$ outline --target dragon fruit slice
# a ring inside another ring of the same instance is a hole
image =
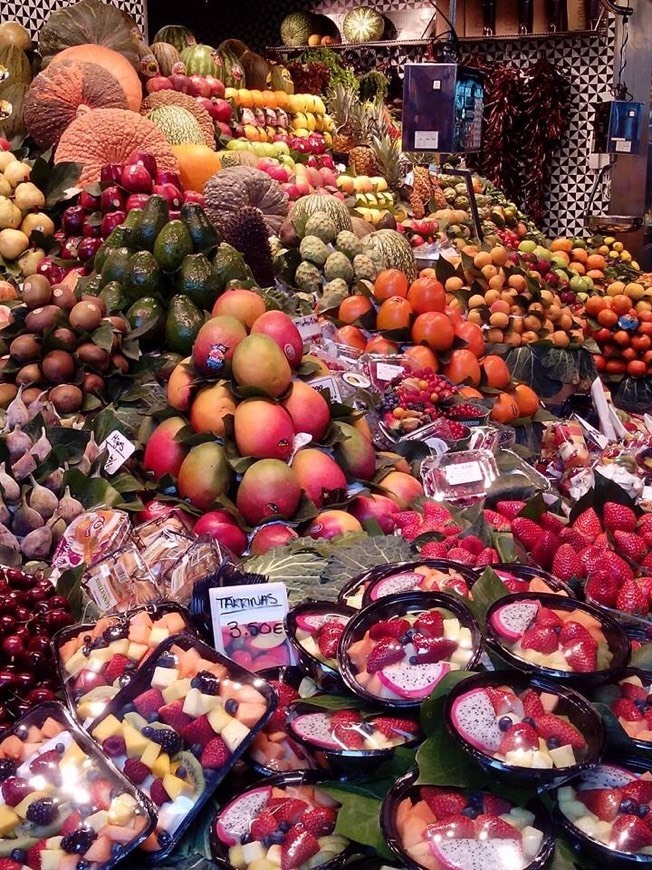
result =
[[[379,581],[377,585],[372,588],[371,593],[372,600],[376,600],[390,595],[404,593],[421,589],[421,585],[425,576],[417,572],[404,572],[396,574]]]
[[[638,778],[635,774],[623,768],[614,765],[602,764],[596,768],[587,772],[582,778],[577,788],[579,791],[595,789],[610,788],[620,788],[634,781]]]
[[[483,751],[496,752],[504,736],[498,726],[498,719],[491,701],[485,690],[480,688],[467,693],[456,699],[453,703],[451,711],[452,722],[458,731],[472,746]]]
[[[523,601],[508,604],[500,608],[492,614],[491,621],[492,627],[503,637],[515,641],[519,639],[535,617],[540,606],[539,601]]]
[[[343,623],[347,621],[338,614],[332,614],[326,613],[320,614],[312,613],[297,615],[296,620],[297,627],[309,632],[313,632],[319,629],[327,622],[331,621]]]
[[[216,828],[216,834],[225,845],[232,846],[240,843],[243,836],[248,833],[252,823],[258,816],[271,797],[272,788],[268,786],[259,788],[237,797],[226,806],[220,815]]]
[[[401,698],[412,700],[417,700],[427,697],[442,678],[450,669],[450,663],[442,662],[412,665],[406,662],[400,662],[389,666],[377,672],[377,676],[385,687]]]
[[[516,839],[500,839],[496,838],[489,840],[455,839],[446,839],[441,838],[431,840],[431,850],[442,868],[453,870],[481,870],[481,868],[507,868],[511,870],[521,870],[527,863],[523,851],[521,841]]]
[[[299,716],[293,721],[291,726],[293,731],[300,737],[318,746],[329,749],[341,749],[340,745],[332,736],[329,717],[323,713],[312,713]]]

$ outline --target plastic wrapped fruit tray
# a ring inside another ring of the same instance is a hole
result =
[[[0,769],[2,773],[0,812],[0,855],[7,858],[18,850],[24,853],[20,863],[36,870],[77,870],[80,861],[89,870],[107,870],[120,861],[146,839],[155,826],[156,815],[150,801],[112,766],[88,735],[77,725],[63,705],[50,701],[28,713],[11,728],[4,732],[0,741]]]
[[[190,635],[177,635],[162,643],[130,682],[107,706],[102,716],[91,724],[89,732],[113,762],[158,808],[157,828],[142,845],[153,864],[169,854],[203,805],[270,718],[277,704],[277,695],[266,681],[247,671]]]
[[[571,587],[548,572],[536,567],[514,563],[498,563],[490,567],[508,587],[511,593],[528,591],[559,594],[563,594],[571,598],[578,598]]]
[[[306,599],[288,612],[285,619],[286,634],[297,655],[300,664],[304,669],[324,691],[342,691],[343,685],[337,659],[337,651],[340,639],[347,624],[357,611],[343,604]]]

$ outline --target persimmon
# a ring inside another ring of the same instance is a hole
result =
[[[339,328],[335,333],[337,342],[349,347],[355,348],[361,351],[364,351],[367,341],[362,331],[356,326],[346,325]]]
[[[512,395],[519,409],[519,417],[531,417],[536,413],[539,407],[539,398],[537,394],[532,388],[525,384],[517,384],[513,391]]]
[[[455,335],[467,343],[467,349],[471,351],[478,358],[483,355],[485,346],[483,334],[481,328],[475,323],[467,321],[455,325]]]
[[[446,305],[446,292],[443,285],[434,278],[419,278],[413,282],[408,291],[407,298],[411,305],[414,311],[417,315],[432,311],[444,312]]]
[[[386,269],[379,274],[374,282],[373,293],[374,298],[379,301],[383,301],[395,296],[406,298],[408,291],[408,280],[406,275],[398,269]]]
[[[627,374],[633,377],[642,377],[646,375],[647,369],[646,364],[641,360],[631,360],[627,365]]]
[[[393,296],[383,302],[378,310],[376,322],[376,327],[381,330],[388,330],[401,329],[409,327],[413,312],[412,308],[408,300],[400,296]]]
[[[348,297],[342,301],[338,310],[338,319],[346,324],[351,324],[369,312],[373,310],[373,304],[365,295],[357,294]]]
[[[365,353],[369,353],[383,355],[390,355],[397,354],[399,349],[397,344],[386,339],[380,335],[376,335],[368,341],[364,349]]]
[[[457,349],[452,352],[450,359],[444,368],[443,374],[450,379],[454,384],[469,383],[473,387],[478,387],[481,379],[481,372],[478,360],[472,352],[466,349]]]
[[[436,374],[439,370],[439,362],[437,357],[430,348],[424,345],[415,345],[407,347],[402,354],[415,363],[417,369],[430,369]]]
[[[488,386],[493,389],[503,390],[510,384],[511,376],[508,366],[500,356],[491,353],[480,360],[480,365],[485,377]]]
[[[611,303],[612,301],[611,308],[620,316],[628,314],[631,308],[631,299],[626,294],[620,294],[612,297]]]
[[[502,392],[497,397],[490,413],[490,418],[497,423],[506,424],[513,423],[520,415],[519,407],[512,393]]]
[[[427,312],[417,317],[412,327],[412,338],[415,343],[420,344],[424,342],[434,351],[444,352],[451,348],[455,337],[455,332],[453,324],[446,314],[439,312]]]
[[[618,320],[618,314],[610,308],[605,308],[598,313],[596,319],[601,326],[608,327],[614,326]]]
[[[624,360],[620,359],[608,359],[605,366],[605,371],[610,374],[621,374],[625,372],[627,364]]]
[[[645,351],[649,349],[652,343],[651,338],[647,335],[643,334],[641,335],[636,335],[632,336],[631,342],[631,346],[637,351]]]
[[[478,390],[472,387],[468,386],[463,386],[458,389],[458,396],[465,399],[473,399],[482,400],[485,398],[482,393]]]

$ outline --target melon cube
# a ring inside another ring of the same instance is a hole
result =
[[[67,853],[60,849],[44,849],[39,854],[41,870],[57,870],[62,859],[66,857]]]
[[[162,689],[169,686],[177,680],[179,676],[179,672],[176,668],[156,667],[151,682],[152,686]]]
[[[56,736],[64,730],[63,726],[52,717],[48,717],[41,727],[41,732],[44,737],[49,738]]]
[[[221,736],[231,752],[234,752],[243,740],[249,735],[250,731],[245,725],[237,720],[233,719],[221,732]]]
[[[460,621],[456,618],[447,618],[443,620],[444,637],[451,640],[458,640],[461,628]]]
[[[81,636],[76,636],[78,637],[71,638],[59,647],[58,652],[60,658],[63,662],[65,668],[65,664],[80,647],[83,643]]]
[[[229,864],[237,870],[244,870],[247,866],[242,853],[242,846],[236,845],[229,848],[228,857]]]
[[[122,654],[126,656],[129,650],[130,642],[128,638],[121,638],[121,639],[113,641],[109,645],[108,649],[111,651],[112,655]]]
[[[80,649],[72,655],[64,664],[65,669],[68,674],[75,677],[79,672],[87,667],[88,657],[84,655]]]
[[[146,610],[141,610],[132,615],[130,622],[130,626],[139,625],[144,625],[147,627],[151,627],[153,623],[150,615]]]
[[[532,757],[532,761],[531,765],[533,768],[548,769],[553,767],[553,760],[547,753],[539,751],[534,751]]]
[[[15,735],[10,735],[0,743],[0,751],[3,756],[15,759],[19,759],[22,754],[23,742]]]
[[[554,766],[557,768],[568,767],[573,765],[577,762],[574,755],[573,748],[569,745],[564,745],[557,748],[548,750]]]
[[[133,828],[109,824],[100,832],[102,836],[108,837],[111,841],[123,844],[129,843],[135,838],[136,834]]]
[[[505,753],[505,760],[507,764],[524,767],[532,767],[532,761],[534,753],[533,750],[520,748]]]
[[[127,755],[130,757],[135,757],[139,758],[145,750],[150,741],[145,737],[135,728],[128,723],[125,723],[123,729],[123,737],[125,741]]]
[[[198,688],[190,688],[185,698],[182,710],[186,714],[195,718],[208,713],[213,709],[221,705],[222,702],[218,696],[204,694]]]
[[[106,718],[101,721],[93,730],[93,736],[98,743],[101,743],[109,737],[121,734],[123,727],[122,723],[113,714],[109,714]]]
[[[147,641],[149,646],[153,647],[157,646],[171,635],[166,627],[159,625],[152,628]]]
[[[103,828],[108,824],[108,812],[105,810],[99,810],[85,819],[84,824],[90,827],[97,832]]]
[[[274,844],[267,849],[266,859],[276,867],[280,867],[282,860],[282,847],[278,844]]]
[[[306,639],[301,640],[301,646],[311,655],[316,658],[320,659],[323,657],[315,640],[310,636],[304,638]]]
[[[597,839],[597,820],[589,815],[585,815],[575,820],[575,826],[589,836]]]
[[[161,746],[153,741],[149,741],[148,745],[142,754],[140,759],[147,767],[151,768],[161,752]]]
[[[211,710],[207,715],[208,720],[211,726],[216,733],[220,734],[223,729],[232,721],[233,717],[227,713],[223,706],[220,705]]]
[[[242,851],[244,860],[248,866],[254,861],[265,858],[266,854],[266,848],[258,841],[253,841],[242,845]]]
[[[172,703],[172,702],[186,697],[191,687],[191,680],[188,678],[181,678],[183,679],[178,679],[168,687],[162,690],[162,694],[166,704]]]
[[[166,774],[163,778],[163,786],[165,790],[170,797],[172,801],[176,800],[180,795],[191,795],[193,792],[193,785],[187,780],[181,779],[171,774]]]
[[[133,622],[129,629],[128,638],[131,644],[135,644],[148,646],[148,642],[150,631],[149,626],[143,625],[134,625]]]
[[[0,807],[0,836],[4,837],[11,833],[16,826],[20,823],[20,818],[14,809],[3,803]]]
[[[174,612],[169,612],[171,613],[164,614],[156,624],[164,623],[167,627],[171,635],[183,632],[186,627],[185,622],[181,614]]]
[[[410,817],[405,821],[402,832],[402,842],[405,848],[409,848],[424,839],[424,824],[422,819],[413,817]]]
[[[587,808],[581,801],[575,800],[560,802],[560,809],[571,821],[575,822],[579,819],[587,816]]]
[[[545,692],[541,692],[539,696],[541,702],[544,708],[547,713],[554,712],[558,704],[559,698],[557,695]]]
[[[532,859],[536,856],[540,849],[543,839],[543,831],[527,825],[522,831],[522,844],[525,855]]]
[[[250,729],[254,727],[264,715],[266,711],[266,705],[247,702],[239,704],[236,714],[236,718]]]
[[[79,857],[78,855],[66,853],[64,858],[62,858],[59,864],[59,870],[76,870],[77,865],[79,861]]]
[[[130,642],[127,653],[127,657],[134,661],[140,662],[141,660],[149,650],[149,645],[135,642]]]

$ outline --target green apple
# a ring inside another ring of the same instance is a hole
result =
[[[546,248],[541,246],[537,246],[534,250],[535,255],[541,260],[552,261],[552,252]]]
[[[534,253],[538,246],[535,241],[529,240],[525,240],[519,243],[518,250],[525,253]]]

